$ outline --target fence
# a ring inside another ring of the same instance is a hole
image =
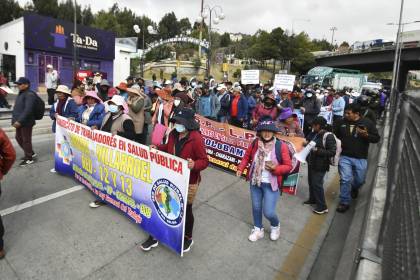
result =
[[[364,233],[361,241],[360,260],[357,270],[356,279],[362,279],[407,280],[420,279],[420,91],[408,91],[391,99],[384,131],[384,140],[382,144],[373,191],[365,223]]]

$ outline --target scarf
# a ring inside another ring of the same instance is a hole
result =
[[[68,97],[64,98],[63,100],[59,99],[57,105],[56,109],[56,113],[59,115],[62,115],[64,108],[65,105],[68,98]]]
[[[265,168],[265,159],[269,153],[273,150],[275,143],[275,139],[274,137],[271,141],[264,143],[260,139],[258,142],[258,147],[254,161],[254,167],[252,176],[251,180],[251,184],[255,186],[255,185],[259,187],[261,186],[262,173]]]

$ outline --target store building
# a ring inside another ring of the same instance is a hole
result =
[[[61,83],[71,86],[73,81],[73,50],[75,45],[77,49],[77,58],[79,69],[103,73],[109,81],[113,82],[115,50],[115,33],[85,26],[77,25],[77,34],[74,35],[74,23],[35,14],[26,14],[21,18],[0,26],[0,70],[12,81],[21,76],[29,77],[33,89],[41,91],[44,89],[46,67],[49,63],[58,71]]]

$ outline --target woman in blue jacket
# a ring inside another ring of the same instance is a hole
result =
[[[56,90],[57,100],[51,107],[50,112],[50,116],[53,121],[52,130],[55,134],[56,128],[56,120],[57,116],[61,116],[72,119],[76,119],[78,112],[78,106],[75,102],[71,97],[71,93],[68,87],[64,85],[59,85]]]
[[[88,126],[94,129],[98,129],[101,127],[102,121],[106,113],[105,111],[105,107],[102,103],[102,100],[98,96],[95,91],[87,91],[83,101],[84,104],[79,107],[78,117],[77,117],[76,121],[83,124]]]

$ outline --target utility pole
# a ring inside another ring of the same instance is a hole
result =
[[[202,16],[203,14],[204,4],[204,0],[201,0],[201,10],[200,15],[202,18],[201,19],[200,28],[199,39],[201,43],[202,40],[203,26],[204,18]],[[201,45],[199,44],[198,50],[199,58],[201,58]]]
[[[334,35],[336,30],[337,32],[337,27],[332,27],[331,26],[330,31],[332,31],[331,45],[334,46]]]
[[[395,52],[393,68],[393,77],[391,87],[391,93],[394,98],[396,97],[395,92],[394,94],[395,91],[398,87],[398,82],[396,79],[398,78],[399,66],[399,58],[401,45],[400,40],[401,42],[401,35],[402,23],[404,4],[404,0],[401,0],[401,5],[399,19],[397,34]]]
[[[74,0],[74,29],[73,34],[74,32],[73,41],[73,83],[76,78],[78,66],[77,55],[77,48],[76,44],[77,36],[77,5],[76,0]]]

